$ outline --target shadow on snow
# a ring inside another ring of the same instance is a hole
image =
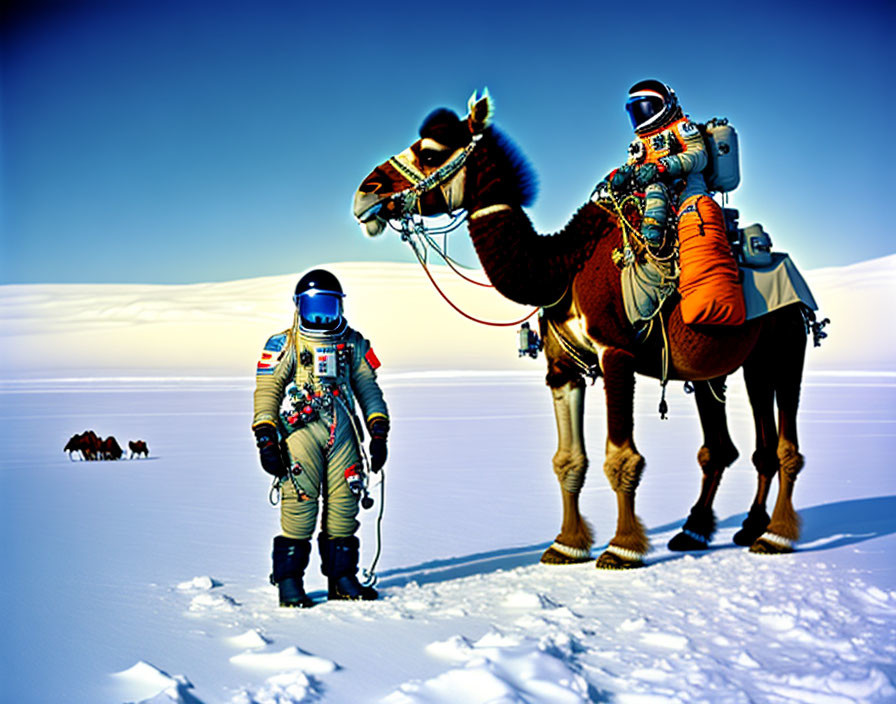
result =
[[[896,496],[885,496],[836,502],[800,509],[803,525],[803,536],[795,551],[806,553],[826,550],[860,543],[875,538],[896,533]],[[551,542],[478,553],[462,557],[439,559],[412,566],[392,569],[379,573],[378,587],[403,586],[412,582],[421,584],[441,582],[537,564],[541,555]],[[679,521],[652,528],[648,532],[655,542],[664,544],[660,555],[648,560],[648,566],[679,559],[688,553],[670,553],[665,550],[666,537],[659,541],[659,536],[679,529],[684,522],[683,518]],[[718,522],[718,530],[739,528],[747,514],[741,512]],[[727,550],[747,550],[732,543],[718,543],[699,553]],[[595,557],[606,545],[596,548]]]

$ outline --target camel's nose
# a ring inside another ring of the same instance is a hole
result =
[[[364,193],[359,191],[354,195],[353,211],[354,217],[359,221],[365,234],[371,237],[381,234],[385,228],[385,220],[378,217],[387,199],[383,198],[372,193]]]

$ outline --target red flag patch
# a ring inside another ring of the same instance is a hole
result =
[[[381,366],[381,364],[371,346],[368,350],[365,356],[366,361],[370,364],[371,368],[375,370]]]

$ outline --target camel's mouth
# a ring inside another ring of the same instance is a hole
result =
[[[361,223],[362,231],[369,237],[374,237],[380,235],[385,230],[386,224],[385,222],[377,219],[372,219]]]
[[[382,233],[385,229],[388,218],[385,212],[389,199],[380,197],[372,193],[363,193],[359,191],[355,195],[353,213],[361,226],[363,232],[368,236],[373,237]]]

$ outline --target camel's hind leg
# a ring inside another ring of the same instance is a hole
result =
[[[584,400],[584,382],[579,378],[552,389],[553,403],[558,434],[558,447],[553,459],[553,468],[560,484],[563,504],[563,518],[561,530],[554,542],[542,555],[541,562],[549,564],[568,564],[585,562],[591,560],[592,530],[580,513],[578,501],[588,465],[583,436]]]
[[[799,450],[797,431],[797,416],[806,344],[806,334],[802,317],[797,306],[784,310],[775,322],[775,343],[778,349],[774,364],[770,370],[778,409],[778,433],[775,451],[778,466],[779,488],[777,499],[767,529],[751,546],[751,551],[758,553],[783,553],[792,551],[792,544],[800,537],[800,521],[792,502],[793,489],[796,478],[804,463],[804,459]]]
[[[795,479],[804,461],[798,449],[796,421],[806,341],[805,329],[798,307],[793,306],[774,314],[775,318],[767,321],[754,351],[744,365],[744,377],[753,412],[756,432],[756,449],[752,457],[758,473],[757,494],[742,528],[734,537],[735,544],[751,546],[753,552],[778,553],[792,551],[792,542],[799,538],[799,520],[791,502]],[[775,474],[779,476],[779,491],[773,513],[770,518],[766,511],[766,503]],[[775,400],[778,406],[779,420],[776,427],[774,411]]]
[[[708,547],[716,528],[716,519],[712,507],[724,470],[738,458],[738,452],[729,435],[725,410],[724,384],[726,376],[712,380],[694,382],[695,397],[705,442],[698,452],[698,461],[703,472],[703,477],[700,494],[681,531],[669,541],[668,548],[674,551],[704,550]]]

